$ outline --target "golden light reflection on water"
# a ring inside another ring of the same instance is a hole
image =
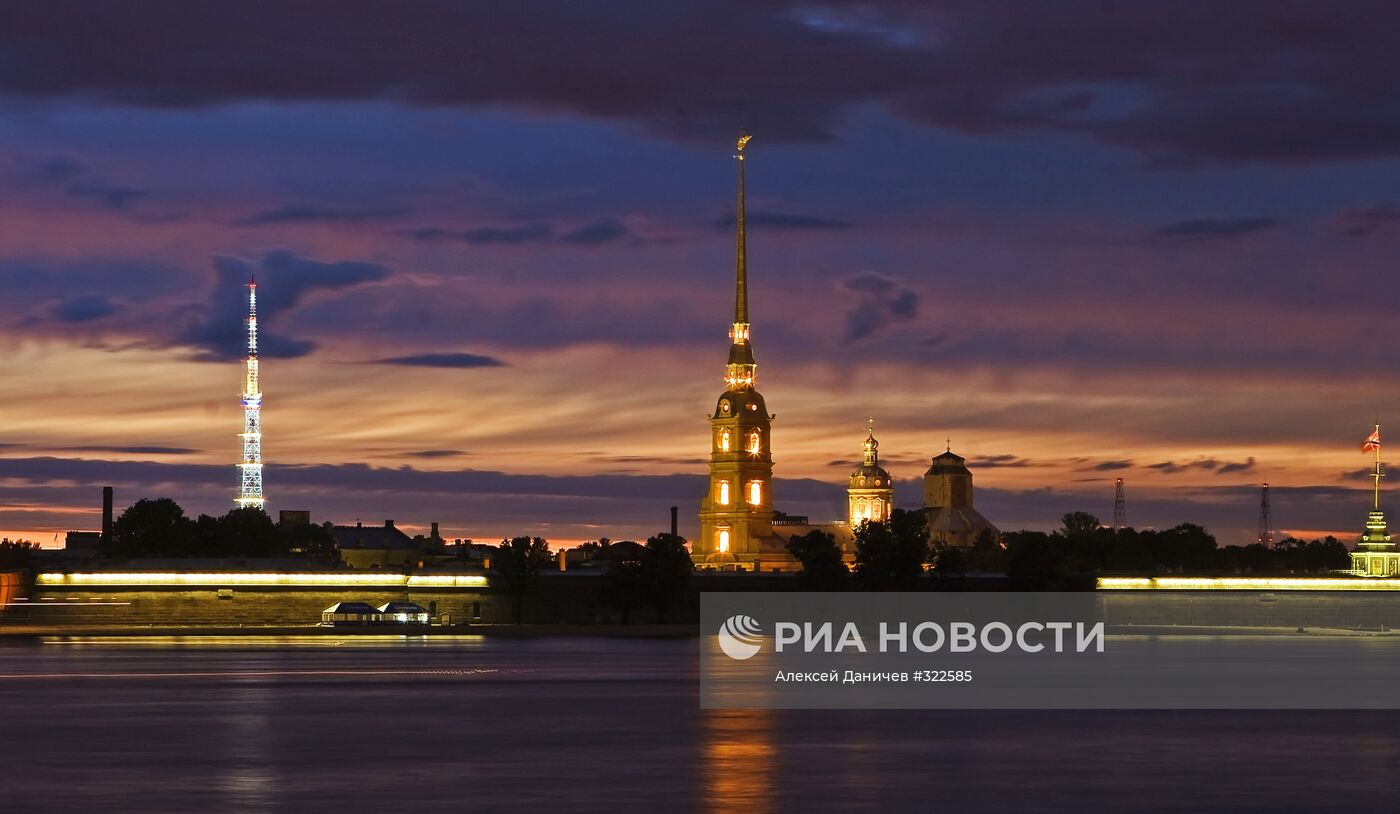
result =
[[[774,808],[773,787],[773,762],[776,752],[773,741],[774,710],[715,710],[701,710],[702,764],[704,810],[719,812],[739,811],[752,812],[770,811]]]
[[[485,644],[486,637],[481,635],[440,635],[424,636],[359,634],[348,636],[320,635],[241,636],[203,635],[107,636],[59,636],[43,637],[42,644],[75,647],[179,648],[210,648],[233,649],[262,648],[274,649],[338,647],[350,648],[455,647],[477,648]]]

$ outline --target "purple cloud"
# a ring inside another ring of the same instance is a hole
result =
[[[82,323],[94,321],[110,316],[118,310],[118,304],[108,296],[100,294],[88,294],[66,299],[51,308],[49,314],[53,319],[67,323]]]
[[[1126,5],[1107,15],[1097,1],[912,4],[892,0],[819,6],[795,0],[758,5],[730,0],[667,3],[640,15],[627,5],[523,0],[504,8],[405,0],[387,10],[368,0],[299,4],[261,0],[183,5],[177,15],[163,2],[120,7],[50,0],[18,0],[0,6],[0,91],[32,100],[95,100],[109,104],[172,108],[246,102],[387,100],[424,106],[517,107],[632,122],[668,136],[709,140],[747,126],[774,140],[815,141],[833,138],[856,106],[877,103],[913,121],[969,133],[1060,131],[1122,145],[1161,162],[1306,162],[1391,156],[1400,151],[1400,97],[1391,81],[1398,62],[1392,39],[1400,8],[1371,2],[1344,15],[1319,4],[1227,5],[1205,0]],[[226,55],[259,53],[256,66]]]
[[[235,225],[250,226],[296,223],[347,223],[356,224],[371,221],[398,218],[411,213],[413,209],[408,207],[363,208],[357,209],[309,206],[305,205],[291,205],[247,215],[235,221]]]
[[[452,353],[432,353],[395,357],[376,360],[376,364],[466,369],[471,368],[502,367],[506,364],[495,357],[466,353],[454,352]]]
[[[872,272],[866,272],[847,279],[841,286],[853,296],[853,303],[847,313],[847,326],[846,341],[853,342],[868,338],[882,331],[892,324],[910,321],[917,316],[919,304],[919,294],[887,276]]]
[[[215,258],[216,281],[207,303],[184,313],[185,324],[177,341],[198,348],[197,359],[205,361],[223,361],[242,357],[246,351],[247,283],[256,274],[258,285],[259,353],[270,358],[292,358],[309,354],[316,346],[314,341],[288,337],[275,331],[281,316],[316,292],[342,290],[389,277],[388,268],[375,264],[349,261],[321,262],[299,256],[281,249],[254,260],[224,256]]]

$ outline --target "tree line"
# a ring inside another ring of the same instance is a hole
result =
[[[630,541],[611,542],[606,539],[579,546],[593,557],[603,561],[602,598],[620,612],[622,623],[627,624],[635,607],[644,606],[653,609],[657,621],[663,623],[679,599],[686,594],[693,569],[693,564],[684,538],[664,532],[648,539],[645,545]],[[546,540],[539,537],[516,537],[502,541],[491,553],[490,572],[492,585],[512,598],[515,623],[522,622],[525,597],[535,589],[542,571],[550,569],[554,561]]]
[[[1054,532],[1025,531],[1004,533],[999,538],[984,529],[966,549],[930,541],[923,512],[896,509],[887,523],[865,523],[856,529],[854,567],[848,570],[833,535],[816,530],[790,539],[788,550],[801,564],[800,580],[806,590],[838,590],[848,587],[874,591],[915,589],[927,573],[944,580],[961,578],[969,573],[1004,574],[1013,590],[1059,590],[1092,587],[1095,576],[1118,574],[1145,576],[1164,574],[1227,575],[1235,574],[1286,575],[1318,574],[1349,567],[1350,557],[1346,546],[1334,537],[1305,541],[1290,537],[1273,545],[1219,546],[1214,536],[1199,525],[1185,523],[1165,530],[1110,529],[1088,512],[1072,512],[1062,516],[1062,527]]]
[[[39,544],[24,540],[18,540],[12,541],[8,538],[0,539],[0,571],[27,569],[30,565],[36,552],[40,550]]]
[[[820,530],[791,538],[786,547],[802,568],[797,576],[802,590],[917,590],[930,577],[943,581],[960,579],[970,573],[1004,574],[1012,590],[1059,590],[1092,587],[1094,576],[1177,574],[1317,574],[1349,567],[1347,546],[1332,537],[1307,541],[1289,538],[1274,545],[1221,546],[1205,528],[1188,522],[1165,530],[1110,529],[1088,512],[1064,514],[1061,528],[1052,532],[1022,531],[994,535],[986,529],[966,549],[931,541],[922,511],[895,510],[888,522],[863,524],[855,530],[854,564],[849,569],[833,536]],[[99,551],[108,558],[300,558],[338,564],[341,557],[327,528],[310,524],[277,524],[260,508],[235,508],[220,516],[189,517],[173,499],[158,498],[138,500],[119,516]],[[683,537],[661,533],[642,544],[630,541],[585,543],[582,548],[605,565],[601,597],[628,622],[636,608],[650,608],[661,622],[688,591],[693,564]],[[540,573],[553,568],[553,557],[544,538],[527,536],[505,539],[491,552],[491,583],[513,600],[517,622],[523,617],[524,598],[537,587]],[[0,544],[0,567],[24,567],[35,549],[23,543]]]
[[[285,525],[274,523],[262,508],[235,508],[220,516],[200,515],[196,520],[188,517],[183,508],[170,498],[138,500],[114,520],[110,539],[102,542],[99,552],[105,558],[299,558],[327,562],[340,562],[340,556],[328,529],[310,524]]]

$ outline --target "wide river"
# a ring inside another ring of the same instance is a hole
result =
[[[1395,811],[1400,804],[1400,721],[1395,713],[1309,712],[1150,712],[707,711],[699,709],[696,641],[582,638],[265,638],[12,641],[0,643],[0,812],[285,812],[644,811],[763,811],[884,810],[1114,812],[1171,811]]]

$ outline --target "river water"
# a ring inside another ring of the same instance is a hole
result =
[[[1160,712],[708,711],[699,709],[695,640],[440,637],[413,640],[386,638],[177,638],[11,641],[0,645],[0,811],[232,812],[701,811],[942,810],[956,812],[1025,810],[1063,812],[1396,810],[1400,778],[1400,721],[1394,712]]]

